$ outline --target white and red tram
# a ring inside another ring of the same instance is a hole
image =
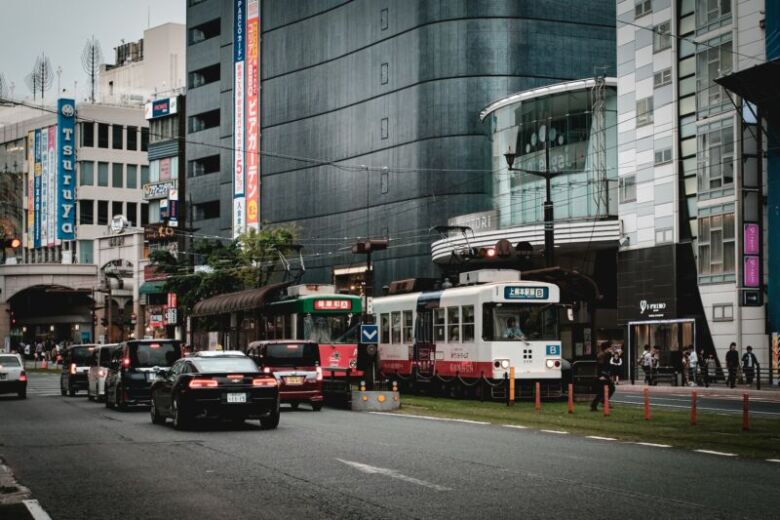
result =
[[[450,378],[458,375],[466,382],[483,378],[494,381],[503,380],[513,366],[516,380],[526,384],[539,382],[546,386],[547,392],[561,390],[561,344],[558,325],[560,291],[555,284],[521,280],[519,270],[484,270],[461,274],[460,286],[436,291],[394,295],[374,299],[373,310],[380,333],[378,352],[380,369],[387,376],[395,375]]]

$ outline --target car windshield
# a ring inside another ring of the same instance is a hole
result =
[[[269,366],[313,366],[319,363],[319,350],[316,344],[311,343],[295,344],[290,344],[283,343],[279,344],[270,344],[266,346],[265,354],[263,358],[263,363]]]
[[[171,366],[174,362],[180,358],[180,351],[178,343],[161,341],[150,343],[140,343],[130,344],[129,349],[131,362],[133,367],[140,367]]]
[[[497,304],[485,304],[483,318],[483,340],[488,341],[542,341],[559,339],[558,330],[558,306],[554,304],[541,304],[499,303]]]
[[[84,366],[89,365],[91,360],[94,347],[74,347],[70,349],[69,356],[69,362],[80,366]]]
[[[200,373],[224,373],[222,372],[254,373],[258,372],[257,366],[251,358],[236,357],[230,357],[200,358],[202,359],[192,358],[192,361],[196,366]]]
[[[14,356],[0,356],[0,367],[17,367],[21,366],[18,359]]]

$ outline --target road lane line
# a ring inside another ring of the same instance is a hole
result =
[[[363,463],[336,458],[336,460],[367,474],[376,474],[385,476],[438,491],[451,491],[453,489],[443,486],[419,479],[402,474],[396,470],[368,465]]]
[[[615,441],[616,439],[617,438],[598,436],[586,436],[586,438],[598,440],[611,441]]]
[[[502,426],[507,428],[522,429],[528,429],[528,427],[527,426],[508,424],[503,424]]]
[[[45,510],[39,504],[38,500],[32,499],[24,500],[23,499],[23,503],[34,520],[51,520],[51,518]]]
[[[568,431],[552,430],[544,429],[540,429],[541,432],[557,434],[565,435],[570,433]]]
[[[471,424],[482,425],[489,425],[489,422],[463,419],[446,418],[431,416],[404,414],[385,412],[368,412],[371,414],[407,418],[415,418],[419,419],[443,422],[451,422]]]
[[[654,443],[644,442],[635,442],[635,444],[651,447],[664,448],[671,448],[671,445]]]
[[[767,462],[780,463],[780,459],[766,459]]]
[[[715,450],[695,449],[697,450],[692,450],[695,452],[714,455],[730,457],[735,457],[738,455],[734,453],[733,453],[714,451]]]

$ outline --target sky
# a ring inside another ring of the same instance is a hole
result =
[[[114,48],[124,39],[126,43],[142,38],[144,29],[170,22],[184,23],[186,15],[186,0],[0,0],[0,72],[8,84],[14,83],[13,99],[32,98],[32,94],[25,82],[25,77],[32,69],[37,56],[44,52],[50,59],[53,71],[62,68],[60,89],[66,89],[64,95],[72,96],[75,84],[78,99],[88,96],[88,78],[82,67],[81,54],[87,39],[94,35],[100,43],[105,63],[114,63]],[[47,101],[55,100],[58,80],[55,72],[50,90],[46,94]]]

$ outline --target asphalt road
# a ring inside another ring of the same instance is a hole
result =
[[[261,431],[255,423],[237,429],[209,424],[187,433],[151,424],[147,410],[122,413],[109,410],[82,397],[70,398],[49,395],[47,375],[32,374],[28,401],[0,397],[0,455],[54,519],[300,518],[616,518],[776,518],[776,487],[780,477],[780,464],[722,457],[685,451],[496,426],[331,410],[285,412],[276,431]]]
[[[697,410],[723,414],[741,414],[743,409],[742,397],[737,395],[728,395],[724,394],[716,396],[706,396],[698,395],[697,400]],[[691,410],[691,392],[694,388],[689,388],[676,393],[656,394],[651,395],[651,407]],[[776,399],[762,399],[761,397],[751,396],[749,402],[749,411],[752,416],[766,418],[775,418],[780,420],[780,402]],[[625,391],[618,386],[612,402],[616,403],[643,406],[644,398],[642,393]]]

